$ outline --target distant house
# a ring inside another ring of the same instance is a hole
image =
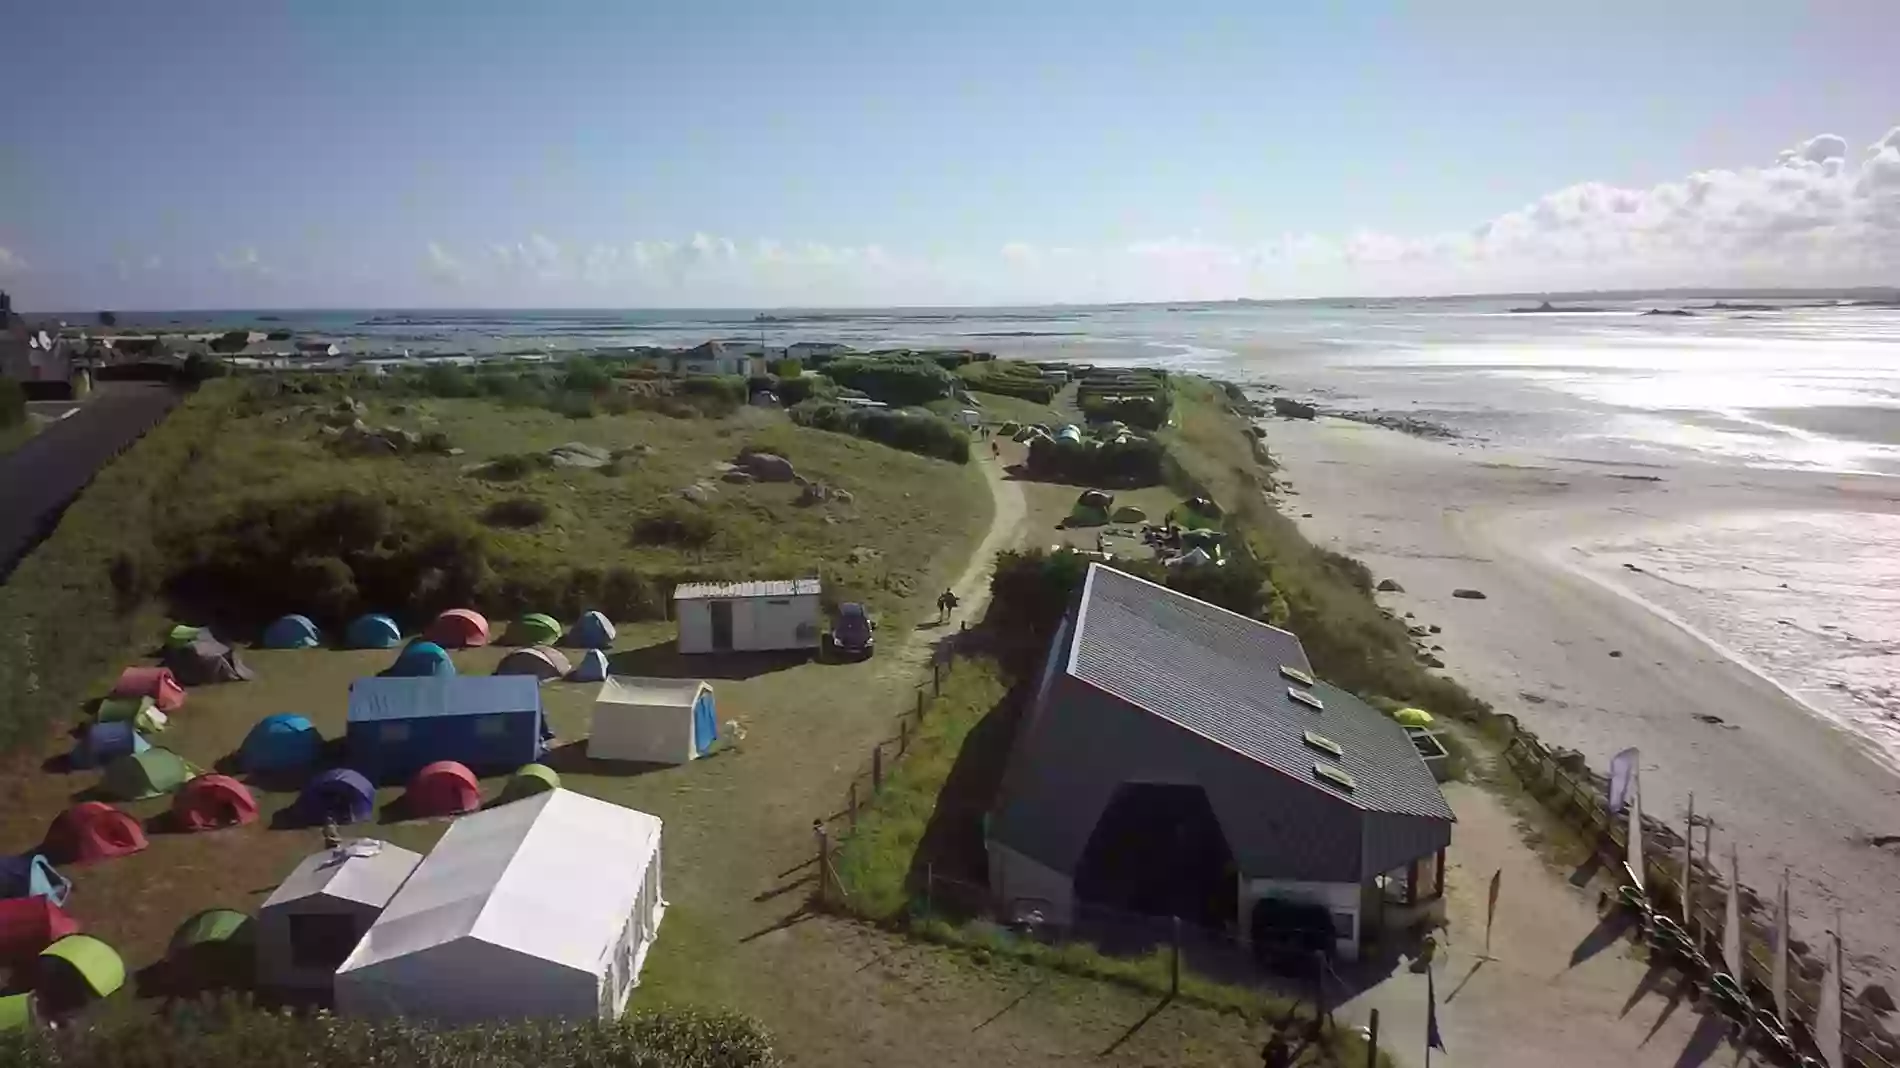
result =
[[[751,343],[713,340],[673,354],[670,359],[672,372],[680,374],[731,375],[748,377],[766,374],[768,361],[767,350],[756,342]]]
[[[1443,866],[1454,817],[1418,750],[1399,725],[1343,691],[1316,681],[1295,635],[1094,563],[1076,603],[1052,643],[1036,694],[1018,733],[985,836],[992,890],[1013,915],[1039,914],[1044,922],[1084,927],[1098,917],[1139,913],[1237,929],[1241,937],[1279,940],[1289,913],[1304,925],[1301,933],[1351,960],[1369,929],[1406,925],[1442,904]]]
[[[826,361],[853,352],[850,347],[840,343],[828,342],[797,342],[785,347],[785,357],[796,360],[806,366],[816,366]]]
[[[350,685],[347,719],[347,744],[350,766],[376,781],[402,780],[429,763],[450,759],[478,771],[512,770],[539,759],[542,753],[542,709],[539,680],[531,675],[380,677],[358,679]]]

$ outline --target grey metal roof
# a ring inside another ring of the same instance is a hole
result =
[[[386,842],[375,842],[376,851],[363,856],[353,850],[354,843],[343,849],[322,851],[306,857],[267,899],[261,908],[268,909],[318,895],[341,899],[380,908],[386,904],[423,859],[421,855]]]
[[[786,580],[764,580],[730,583],[697,583],[683,584],[676,587],[673,600],[680,600],[767,597],[816,596],[822,593],[822,581],[816,577]]]
[[[1313,674],[1303,649],[1293,634],[1096,563],[1087,575],[1066,670],[1075,678],[1363,810],[1452,820],[1450,809],[1416,749],[1398,724],[1338,688],[1320,682],[1310,690],[1323,710],[1288,695],[1308,688],[1280,674],[1282,666]],[[1355,782],[1348,791],[1314,771],[1316,764],[1343,769]],[[1339,745],[1339,758],[1305,742],[1307,730]]]

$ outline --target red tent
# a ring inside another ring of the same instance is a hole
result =
[[[446,648],[458,648],[484,646],[490,642],[490,626],[485,617],[472,609],[458,608],[442,612],[424,632],[423,638]]]
[[[152,697],[159,709],[168,713],[177,710],[185,701],[186,693],[168,668],[135,666],[124,669],[110,696],[115,697]]]
[[[180,827],[190,830],[209,830],[249,823],[257,820],[259,813],[257,803],[247,787],[235,779],[221,774],[205,774],[192,779],[173,795],[172,814]]]
[[[62,861],[83,863],[127,855],[145,849],[148,843],[140,825],[133,817],[103,802],[87,801],[77,804],[61,813],[53,822],[44,842],[46,851]]]
[[[439,761],[426,766],[416,773],[409,784],[404,800],[409,814],[416,816],[440,816],[470,812],[480,808],[481,801],[477,779],[470,769],[455,761]]]
[[[46,897],[34,897],[0,900],[0,959],[17,960],[36,955],[55,941],[80,930],[80,925]]]

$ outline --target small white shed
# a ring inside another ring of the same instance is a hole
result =
[[[283,990],[330,991],[336,970],[423,859],[419,854],[381,841],[360,839],[312,855],[303,860],[266,900],[258,913],[256,934],[257,976],[261,986]]]
[[[409,1018],[453,1025],[515,1020],[614,1020],[622,1013],[665,912],[661,881],[661,820],[651,815],[559,788],[458,818],[385,909],[336,973],[336,1006],[344,1015]]]
[[[674,596],[679,652],[687,654],[744,651],[818,649],[823,629],[821,599],[822,585],[818,578],[720,584],[700,583],[677,586]]]
[[[592,759],[671,764],[682,764],[704,754],[717,739],[717,720],[712,686],[703,680],[610,676],[603,682],[594,703],[586,755]]]

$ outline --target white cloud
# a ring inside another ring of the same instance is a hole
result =
[[[243,246],[230,251],[217,253],[216,260],[220,268],[233,274],[267,277],[275,273],[274,269],[263,261],[257,249],[253,246]]]
[[[424,267],[428,276],[438,282],[455,285],[466,280],[468,272],[462,261],[447,251],[439,242],[431,241],[427,243]]]
[[[0,246],[0,275],[6,275],[24,273],[28,268],[27,260],[4,246]]]

